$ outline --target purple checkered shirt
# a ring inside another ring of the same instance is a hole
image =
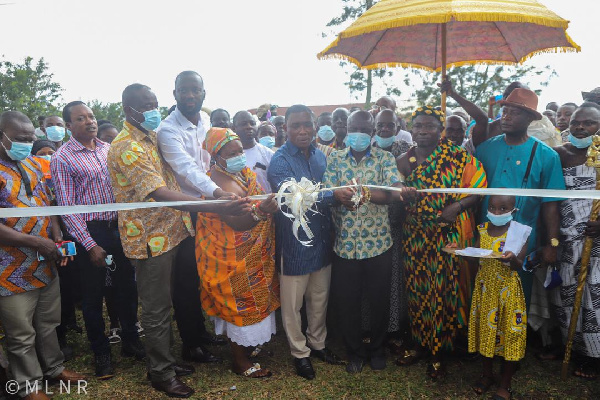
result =
[[[106,143],[96,139],[96,147],[94,151],[88,149],[73,137],[59,149],[51,158],[51,174],[58,206],[107,204],[115,203],[109,172],[107,166],[107,157],[110,145]],[[93,221],[104,220],[108,221],[117,220],[117,212],[97,212],[84,214],[64,215],[63,219],[70,234],[88,250],[97,245],[91,237],[86,225],[86,221]]]

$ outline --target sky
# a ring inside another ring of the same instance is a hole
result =
[[[136,82],[143,83],[155,90],[160,106],[174,105],[172,93],[175,75],[184,70],[196,70],[203,76],[207,93],[205,105],[211,109],[222,107],[232,112],[256,107],[266,102],[283,106],[299,103],[310,105],[341,104],[355,101],[344,84],[348,78],[336,60],[318,60],[315,56],[335,38],[323,38],[321,33],[330,31],[325,24],[342,10],[342,0],[218,0],[214,1],[184,0],[157,1],[153,0],[105,0],[96,2],[81,0],[0,0],[0,12],[3,33],[0,37],[0,55],[11,61],[21,61],[25,56],[42,57],[48,62],[55,79],[64,88],[63,101],[98,99],[104,102],[118,102],[124,86]],[[536,56],[525,64],[540,66],[550,65],[558,74],[542,92],[539,109],[549,101],[581,103],[581,92],[600,86],[600,45],[596,35],[600,5],[598,0],[541,0],[543,4],[570,21],[569,35],[583,48],[581,53],[552,54]],[[409,101],[412,89],[398,82],[403,94],[399,100]]]

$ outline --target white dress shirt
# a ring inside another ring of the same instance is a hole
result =
[[[257,142],[255,146],[249,149],[243,149],[246,156],[246,166],[256,173],[257,177],[257,181],[265,191],[267,193],[273,192],[267,178],[267,169],[274,154],[272,150]]]
[[[200,122],[197,127],[193,124],[176,108],[167,118],[163,120],[157,130],[158,146],[163,157],[173,170],[177,181],[183,192],[189,195],[198,197],[202,196],[213,197],[213,193],[218,187],[207,175],[210,163],[210,155],[202,147],[207,132],[210,127],[210,117],[204,112],[200,111]]]
[[[411,133],[407,131],[403,130],[399,130],[399,131],[396,136],[396,140],[398,141],[403,140],[412,145],[413,143],[413,139]]]

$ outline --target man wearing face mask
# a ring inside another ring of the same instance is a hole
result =
[[[205,91],[202,77],[195,71],[184,71],[177,75],[173,92],[177,104],[175,109],[157,128],[157,138],[161,156],[172,169],[176,179],[183,193],[196,197],[219,198],[230,194],[217,186],[206,174],[210,164],[210,155],[201,148],[210,127],[210,117],[201,109],[205,98]],[[204,347],[205,344],[226,345],[225,339],[215,337],[207,332],[200,302],[199,282],[193,238],[189,237],[181,243],[173,273],[173,285],[179,289],[172,293],[175,316],[182,342],[182,356],[184,360],[203,363],[221,361]],[[192,214],[192,225],[195,226],[196,216]]]
[[[44,119],[43,124],[41,128],[45,134],[47,139],[55,143],[56,148],[58,148],[62,145],[66,135],[66,132],[64,120],[59,116],[53,115],[54,116],[49,116]]]
[[[339,322],[349,361],[345,371],[352,373],[361,372],[365,362],[370,358],[371,369],[380,370],[386,367],[385,350],[383,346],[388,326],[391,271],[391,239],[387,205],[393,199],[400,200],[398,193],[360,187],[356,189],[346,188],[334,191],[335,204],[332,208],[333,218],[336,233],[332,268],[331,291],[339,318]],[[346,137],[347,148],[333,153],[328,158],[327,168],[323,178],[323,186],[334,187],[355,184],[391,186],[399,183],[400,176],[392,153],[370,146],[375,127],[372,115],[365,111],[356,111],[347,119],[348,133]],[[368,298],[370,307],[371,339],[368,345],[363,344],[361,325],[361,294],[364,290]]]
[[[586,236],[594,238],[592,255],[584,288],[582,308],[574,342],[574,349],[580,356],[574,375],[586,379],[594,379],[600,375],[600,333],[594,328],[600,324],[600,297],[595,289],[600,283],[600,258],[595,256],[600,248],[600,221],[589,221],[592,205],[592,199],[565,199],[560,206],[561,227],[560,264],[559,270],[563,282],[560,287],[552,290],[550,294],[550,300],[556,312],[563,339],[566,339],[571,317],[576,289],[578,272]],[[596,169],[585,165],[588,150],[594,137],[600,133],[600,105],[586,101],[571,115],[568,137],[570,142],[555,148],[560,157],[567,190],[594,190],[596,183]]]
[[[333,150],[331,146],[335,138],[335,133],[331,127],[332,123],[332,114],[328,112],[324,112],[318,116],[317,121],[317,135],[315,142],[317,149],[321,150],[327,157]]]
[[[398,140],[396,135],[398,124],[398,120],[396,114],[391,110],[385,109],[376,114],[375,123],[376,130],[374,138],[375,142],[373,146],[380,148],[391,153],[396,158],[408,151],[412,145],[403,140]]]
[[[26,399],[48,399],[43,390],[42,379],[57,379],[70,384],[86,378],[63,368],[64,358],[59,346],[55,330],[60,322],[60,292],[56,264],[61,257],[54,242],[63,241],[58,217],[28,217],[2,218],[0,230],[0,321],[6,335],[6,348],[9,361],[9,370],[18,390],[18,395]],[[50,206],[50,202],[40,166],[30,155],[35,137],[33,124],[24,114],[14,111],[6,111],[0,115],[0,208],[12,208]],[[46,260],[40,260],[38,256],[42,256]]]
[[[137,320],[137,296],[134,269],[125,256],[119,237],[116,212],[93,212],[84,214],[64,215],[63,220],[70,235],[75,239],[77,247],[76,263],[81,272],[82,302],[82,310],[89,342],[95,355],[96,376],[101,379],[111,378],[114,374],[109,341],[105,334],[105,328],[103,314],[103,297],[106,278],[106,268],[115,269],[110,275],[118,297],[119,320],[121,324],[123,344],[121,351],[122,355],[142,360],[145,356],[144,349],[139,339],[135,324]],[[116,203],[107,166],[107,160],[109,145],[97,139],[97,125],[95,117],[91,109],[81,101],[75,101],[66,105],[63,110],[63,117],[73,134],[70,140],[58,149],[51,160],[51,173],[58,205],[63,206],[108,204]],[[115,265],[106,261],[108,255],[112,255]]]
[[[171,294],[173,268],[183,241],[195,234],[188,212],[221,212],[237,215],[251,212],[247,200],[238,200],[223,204],[212,204],[172,208],[140,209],[119,211],[119,226],[121,242],[126,256],[136,268],[137,287],[142,309],[141,322],[145,332],[145,345],[148,361],[148,374],[154,388],[174,397],[189,397],[195,392],[176,377],[194,373],[192,366],[177,365],[170,349],[172,335],[171,318],[172,299]],[[123,110],[126,117],[123,129],[117,138],[111,144],[108,156],[108,167],[116,200],[120,202],[163,201],[197,201],[198,197],[191,196],[181,192],[171,168],[160,156],[155,131],[160,123],[160,114],[156,97],[149,87],[141,84],[132,84],[125,88],[122,95]]]
[[[239,111],[234,116],[232,121],[233,123],[232,129],[239,137],[242,143],[244,150],[244,154],[246,158],[246,165],[256,174],[258,182],[266,192],[271,194],[272,190],[267,178],[267,170],[274,153],[272,150],[261,144],[256,142],[257,130],[257,125],[256,121],[250,112],[246,111]]]

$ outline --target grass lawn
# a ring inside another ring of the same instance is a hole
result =
[[[182,379],[197,391],[192,398],[203,399],[467,399],[490,398],[493,390],[483,397],[474,395],[470,385],[480,376],[481,361],[463,361],[454,358],[448,361],[449,373],[443,382],[434,382],[425,376],[426,365],[423,361],[411,367],[396,367],[390,355],[386,371],[373,372],[367,365],[361,374],[353,375],[346,373],[343,366],[329,366],[317,360],[313,361],[317,376],[315,380],[308,381],[296,376],[284,332],[278,323],[278,334],[265,346],[265,350],[272,352],[274,356],[260,355],[258,362],[275,372],[272,378],[264,380],[242,378],[232,373],[230,367],[228,346],[212,347],[212,351],[226,360],[221,364],[195,364],[196,373]],[[68,368],[86,374],[88,378],[87,395],[59,394],[56,386],[54,398],[61,399],[82,398],[105,399],[162,399],[167,397],[152,389],[145,376],[145,363],[120,357],[120,344],[113,345],[113,357],[116,362],[117,375],[109,381],[98,381],[93,376],[93,357],[89,351],[86,336],[70,332],[69,339],[74,345],[76,357],[66,364]],[[529,351],[513,381],[514,399],[600,399],[600,382],[588,382],[571,376],[565,381],[560,380],[561,361],[541,363],[532,356],[533,351]],[[330,347],[339,354],[344,355],[341,345],[335,340]],[[175,356],[180,357],[180,340],[176,335]]]

